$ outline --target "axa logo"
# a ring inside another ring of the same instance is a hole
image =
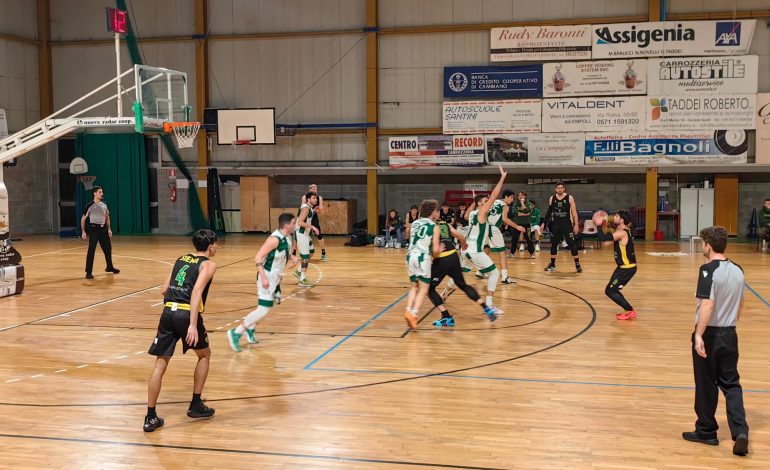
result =
[[[651,98],[649,103],[652,105],[651,114],[652,121],[660,119],[662,113],[668,113],[668,100],[665,98]]]
[[[739,21],[732,21],[728,22],[716,22],[715,43],[716,46],[740,46],[741,42],[741,27],[742,23]]]

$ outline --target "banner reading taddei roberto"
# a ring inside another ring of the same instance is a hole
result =
[[[491,62],[497,62],[557,60],[575,60],[591,58],[591,25],[577,25],[575,26],[538,26],[499,28],[492,28],[490,35],[490,42]]]

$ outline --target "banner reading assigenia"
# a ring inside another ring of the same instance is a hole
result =
[[[756,93],[758,88],[758,56],[754,55],[744,56],[714,57],[688,57],[682,58],[648,59],[648,91],[649,95],[668,94],[734,94],[738,93],[747,94]]]
[[[490,42],[491,62],[533,61],[552,60],[575,60],[591,58],[591,25],[578,25],[576,26],[538,26],[499,28],[492,28],[490,35]]]
[[[597,97],[550,99],[544,99],[542,103],[542,126],[543,132],[592,132],[641,129],[645,129],[645,106],[646,98],[642,96],[635,96],[621,97],[615,96],[613,97]]]
[[[646,58],[635,60],[599,61],[569,62],[555,62],[543,64],[543,79],[544,83],[543,92],[544,97],[594,96],[607,95],[644,95],[647,91],[647,73]]]
[[[538,134],[508,134],[486,135],[487,163],[492,164],[501,163],[505,166],[528,165],[548,165],[583,166],[584,157],[585,133],[540,133]]]
[[[736,94],[732,95],[695,95],[649,96],[647,102],[647,130],[668,130],[672,129],[683,130],[720,129],[754,129],[756,125],[756,94]]]
[[[401,168],[435,166],[483,166],[485,161],[485,144],[484,137],[480,135],[465,135],[455,136],[437,135],[435,136],[421,136],[393,137],[389,139],[389,167],[394,168]]]
[[[693,56],[740,55],[748,53],[755,26],[756,20],[740,20],[736,21],[697,21],[632,23],[592,25],[592,55],[593,59],[657,56]]]
[[[528,100],[471,101],[443,102],[443,134],[511,133],[527,133],[540,132],[541,126],[541,104],[539,99],[532,99]]]
[[[616,164],[649,165],[672,164],[737,164],[746,163],[748,147],[747,132],[742,130],[720,130],[716,131],[704,131],[661,133],[650,132],[636,133],[586,133],[585,150],[585,165]]]

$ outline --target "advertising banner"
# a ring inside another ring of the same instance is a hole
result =
[[[616,97],[598,97],[551,99],[544,99],[542,106],[542,126],[543,132],[594,132],[620,130],[637,130],[645,128],[645,108],[646,96]]]
[[[574,26],[536,26],[501,28],[493,28],[490,33],[490,42],[491,62],[535,61],[552,60],[578,60],[591,58],[591,25],[576,25]]]
[[[661,130],[680,129],[691,130],[714,129],[734,129],[739,130],[754,129],[756,125],[756,94],[737,94],[733,95],[697,95],[649,96],[647,102],[647,130]]]
[[[745,94],[756,93],[758,88],[758,56],[754,55],[731,57],[699,57],[652,59],[647,60],[648,93],[652,95],[667,94]]]
[[[0,139],[2,139],[8,136],[8,130],[6,113],[4,109],[0,109]]]
[[[471,98],[476,99],[499,98],[520,98],[541,97],[543,88],[543,64],[531,64],[533,65],[489,67],[444,67],[444,98]]]
[[[505,166],[526,165],[543,165],[582,166],[584,159],[585,135],[581,133],[541,133],[539,134],[508,134],[486,135],[487,163],[492,164],[501,163]]]
[[[438,135],[436,136],[425,136],[393,137],[389,139],[389,167],[394,168],[403,168],[433,166],[483,166],[485,159],[485,142],[482,135],[462,135],[456,136]]]
[[[756,20],[730,21],[681,21],[592,25],[592,58],[597,59],[615,59],[633,57],[664,56],[693,56],[742,55],[747,53],[752,39]]]
[[[748,141],[746,130],[719,130],[715,131],[703,131],[664,133],[647,132],[637,133],[586,133],[585,150],[585,165],[618,164],[644,165],[679,164],[742,164],[747,162]]]
[[[644,95],[647,91],[647,71],[646,58],[635,60],[599,61],[571,62],[555,62],[543,64],[543,78],[544,82],[543,97],[595,96],[608,95]]]
[[[756,164],[770,164],[770,93],[761,93],[757,95],[756,137]]]
[[[540,132],[541,126],[541,102],[537,99],[524,100],[472,101],[443,102],[443,134],[518,133],[531,133]]]

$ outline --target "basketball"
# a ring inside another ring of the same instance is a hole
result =
[[[594,213],[592,217],[592,220],[597,227],[600,227],[604,225],[607,220],[608,216],[607,212],[602,210],[599,210]]]

